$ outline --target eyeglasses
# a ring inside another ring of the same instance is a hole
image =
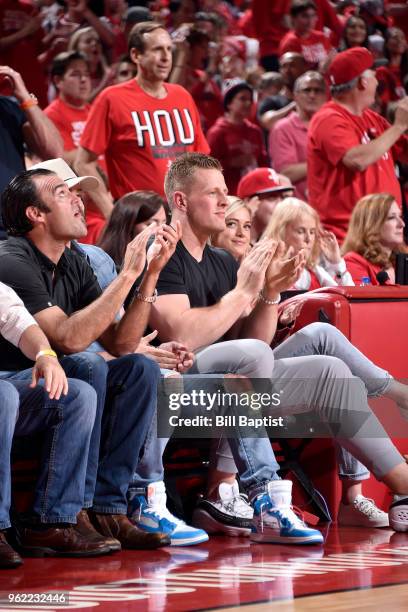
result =
[[[308,88],[301,89],[297,92],[300,93],[310,94],[313,93],[318,94],[325,93],[325,89],[321,88],[318,88],[310,87]]]

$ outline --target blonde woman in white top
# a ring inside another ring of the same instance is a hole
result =
[[[293,254],[297,254],[301,249],[305,251],[307,256],[305,268],[292,288],[299,290],[310,290],[326,286],[350,286],[354,285],[351,275],[347,270],[345,261],[341,256],[340,249],[334,234],[322,229],[317,212],[305,202],[293,197],[288,197],[281,201],[276,207],[262,238],[270,238],[283,241]]]

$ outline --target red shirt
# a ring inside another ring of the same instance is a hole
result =
[[[44,113],[53,121],[61,135],[64,143],[64,148],[67,152],[78,147],[89,113],[91,106],[88,104],[81,108],[74,108],[68,105],[59,98],[56,98],[51,104],[44,109]]]
[[[309,65],[311,67],[315,67],[322,61],[326,59],[328,52],[333,48],[329,40],[323,33],[313,29],[307,37],[300,37],[293,31],[289,31],[282,40],[279,46],[279,55],[281,56],[287,52],[296,52],[302,54],[305,60]]]
[[[390,126],[385,119],[370,109],[366,109],[361,117],[354,115],[334,101],[329,101],[314,115],[309,126],[308,153],[308,170],[307,179],[309,202],[318,212],[325,227],[334,232],[337,238],[342,241],[346,233],[351,212],[359,199],[365,195],[382,192],[392,193],[398,203],[401,204],[401,195],[400,186],[396,177],[392,150],[388,151],[376,162],[368,166],[366,170],[360,172],[349,169],[341,162],[347,151],[361,144],[365,144],[382,134]]]
[[[36,95],[42,108],[47,105],[47,77],[40,63],[37,58],[43,49],[41,41],[44,36],[44,29],[40,28],[30,35],[7,47],[0,50],[0,65],[8,65],[20,73],[29,92]],[[38,15],[38,11],[29,0],[0,0],[0,39],[7,37],[21,30],[33,16]]]
[[[211,148],[211,154],[219,160],[223,166],[225,182],[231,195],[235,195],[238,183],[242,177],[250,171],[260,166],[264,166],[268,165],[266,152],[262,132],[260,128],[246,119],[243,124],[238,125],[231,122],[226,117],[220,117],[208,132],[207,136],[209,144]],[[240,167],[233,167],[230,162],[243,154],[248,154],[252,156],[251,161],[244,166]]]
[[[191,76],[196,81],[189,85],[189,90],[197,106],[200,116],[202,126],[205,132],[211,127],[220,116],[222,116],[224,111],[223,107],[221,91],[212,77],[205,81],[203,79],[203,71],[199,70],[193,70]]]
[[[64,146],[64,150],[70,151],[78,147],[86,122],[91,106],[87,105],[83,108],[74,108],[68,105],[59,98],[57,98],[43,111],[55,124],[63,139]],[[88,234],[82,241],[91,244],[96,243],[106,222],[105,218],[92,201],[90,197],[86,197],[86,219],[88,230]],[[98,161],[98,163],[106,173],[106,171],[104,159]]]
[[[156,99],[142,90],[136,81],[133,79],[124,83],[105,88],[93,103],[80,145],[96,154],[105,154],[111,192],[116,199],[131,191],[138,190],[153,190],[162,195],[165,174],[171,161],[181,154],[190,151],[209,153],[209,147],[201,128],[199,114],[191,96],[182,86],[165,83],[167,95],[164,99]]]
[[[260,49],[259,53],[260,57],[271,55],[277,55],[280,41],[288,30],[285,21],[285,16],[289,11],[289,0],[252,0],[253,27],[260,44]]]
[[[369,278],[371,285],[379,285],[376,275],[382,268],[379,266],[371,263],[361,255],[352,251],[345,254],[344,259],[346,263],[347,269],[350,273],[356,286],[361,286],[363,278]]]

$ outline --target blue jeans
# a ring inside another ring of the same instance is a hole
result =
[[[210,391],[214,391],[213,377],[217,374],[234,373],[253,378],[271,379],[274,365],[273,354],[269,346],[261,341],[245,339],[214,344],[204,349],[197,354],[195,364],[183,378],[185,390],[188,390],[190,378],[194,380],[202,379],[201,388]],[[236,471],[234,460],[239,462],[240,478],[244,487],[248,488],[260,485],[279,478],[277,473],[279,466],[268,438],[249,438],[237,437],[228,441],[233,451],[234,458],[231,462]],[[138,488],[145,487],[152,482],[163,480],[164,474],[162,459],[162,455],[168,440],[157,438],[157,415],[154,417],[148,431],[144,451],[132,482],[132,488]]]
[[[77,514],[83,506],[86,467],[89,447],[96,411],[96,393],[90,386],[81,381],[69,379],[69,393],[58,400],[50,400],[41,383],[34,389],[29,388],[27,379],[19,379],[16,372],[11,380],[0,380],[0,518],[0,530],[10,527],[9,513],[11,497],[10,455],[13,436],[25,436],[44,431],[44,438],[39,477],[36,485],[32,516],[33,520],[45,523],[55,523],[62,522],[75,523]]]
[[[97,392],[97,405],[95,423],[92,433],[87,466],[84,507],[92,507],[98,513],[126,514],[127,508],[126,496],[128,487],[138,462],[141,449],[156,409],[157,386],[160,374],[159,367],[151,360],[139,354],[127,355],[107,362],[99,355],[87,351],[63,357],[60,362],[67,375],[88,382]],[[31,369],[15,374],[30,377]]]

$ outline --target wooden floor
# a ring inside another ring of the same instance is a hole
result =
[[[335,611],[351,610],[396,612],[408,609],[408,534],[397,534],[387,529],[332,528],[324,530],[326,540],[324,546],[290,546],[251,544],[248,539],[215,537],[201,546],[178,548],[172,547],[150,552],[127,551],[96,559],[26,559],[23,567],[17,570],[0,572],[1,611],[10,609],[33,610],[94,609],[99,612],[177,612],[215,610],[232,611],[241,607],[245,611],[279,610],[283,612],[316,610]],[[29,598],[42,593],[49,597],[51,592],[61,592],[67,601],[65,605],[43,605],[29,602]],[[8,605],[9,598],[19,599],[18,604]]]

